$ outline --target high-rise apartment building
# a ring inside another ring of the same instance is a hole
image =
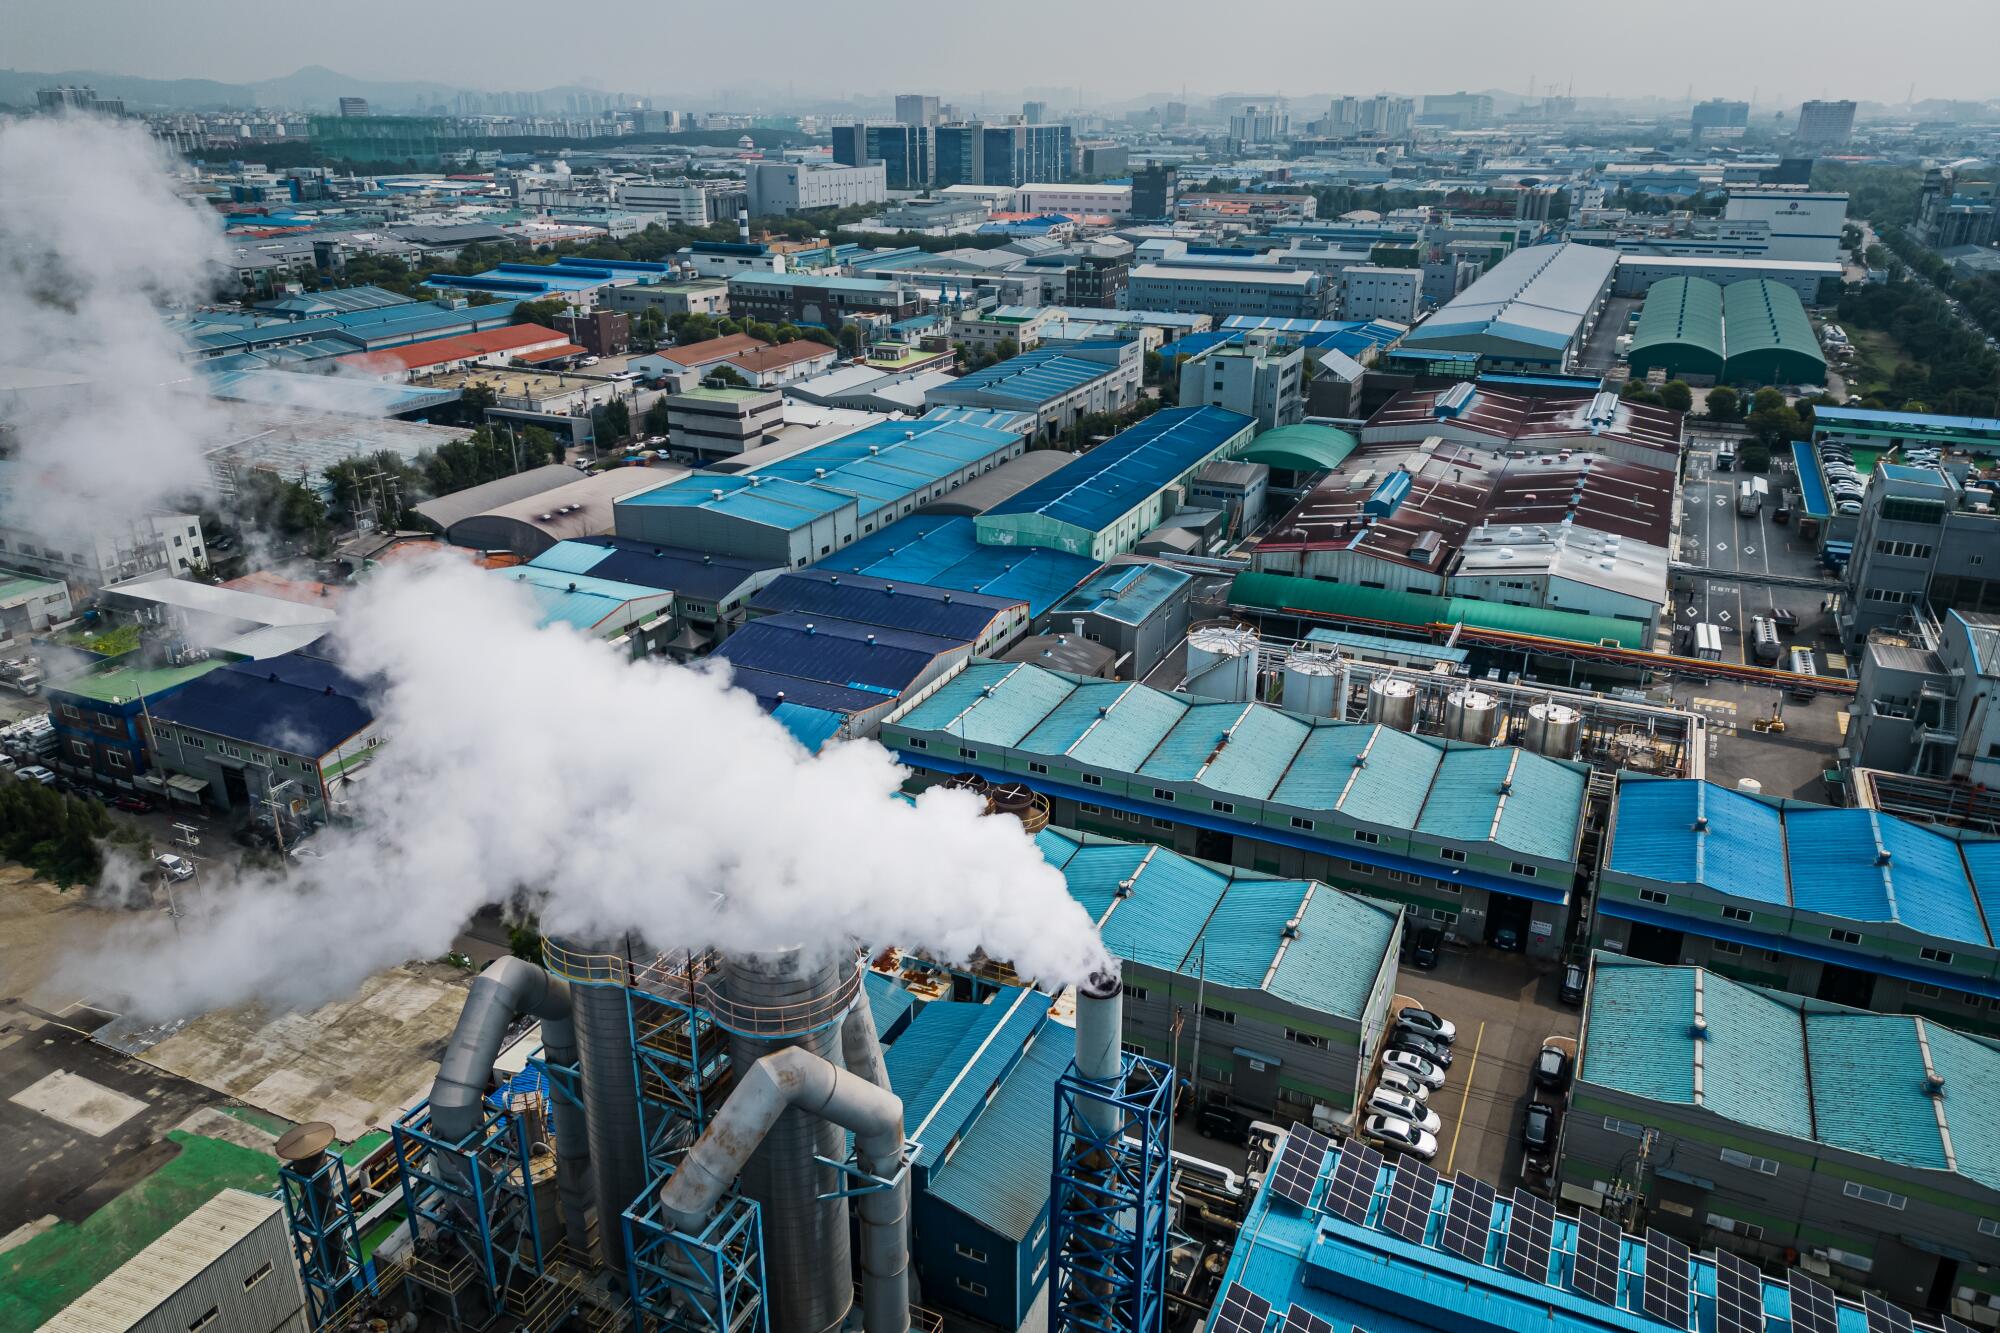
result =
[[[1748,122],[1749,107],[1747,102],[1718,99],[1709,99],[1692,107],[1690,123],[1692,131],[1698,136],[1705,131],[1744,128]]]
[[[338,114],[343,117],[364,117],[370,114],[369,103],[365,97],[343,96],[338,99]]]
[[[1490,95],[1469,93],[1461,91],[1452,94],[1424,96],[1423,119],[1431,124],[1456,129],[1480,128],[1491,123],[1494,117],[1493,99]]]
[[[1390,137],[1402,137],[1408,134],[1415,115],[1415,103],[1413,98],[1377,95],[1369,98],[1346,96],[1333,99],[1330,107],[1328,124],[1330,133],[1336,136],[1364,134],[1378,134]]]
[[[122,116],[126,113],[122,99],[100,97],[93,86],[64,85],[54,87],[37,89],[37,108],[45,114],[66,111],[79,111],[107,115]]]
[[[1237,112],[1231,115],[1229,138],[1239,144],[1279,142],[1290,133],[1290,116],[1288,108],[1280,104],[1247,103]]]
[[[1049,104],[1045,101],[1033,100],[1023,102],[1023,121],[1029,124],[1041,124],[1048,120]]]
[[[1794,137],[1800,145],[1835,145],[1847,142],[1851,138],[1856,112],[1856,103],[1851,100],[1833,101],[1815,100],[1804,102],[1801,107]]]
[[[940,122],[940,99],[934,95],[900,94],[895,98],[895,117],[898,122],[909,125],[934,126]]]

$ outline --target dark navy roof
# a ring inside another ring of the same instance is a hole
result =
[[[739,589],[763,569],[776,567],[776,563],[719,555],[612,536],[590,536],[563,541],[531,562],[534,567],[578,574],[672,592],[684,597],[721,598]]]
[[[766,710],[773,713],[782,704],[788,703],[844,715],[859,713],[892,702],[892,698],[881,694],[836,686],[779,673],[757,670],[732,663],[732,684],[753,695]],[[726,656],[718,651],[709,660]]]
[[[366,685],[333,663],[301,651],[262,660],[233,663],[205,675],[151,708],[152,717],[240,742],[317,758],[372,724],[374,714],[365,701]]]
[[[965,641],[791,612],[752,620],[718,647],[715,654],[743,668],[875,694],[879,702],[895,698],[943,655],[966,647]]]
[[[976,641],[994,620],[1025,601],[873,577],[869,575],[814,568],[782,575],[753,596],[750,606],[759,614],[794,612],[941,637],[967,643]]]

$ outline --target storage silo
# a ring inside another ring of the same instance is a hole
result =
[[[1246,703],[1255,701],[1258,675],[1259,638],[1254,630],[1236,624],[1215,624],[1195,629],[1187,637],[1187,693],[1208,699]]]
[[[1341,661],[1337,655],[1298,650],[1288,655],[1283,670],[1281,699],[1283,707],[1290,711],[1322,717],[1341,717],[1340,698]]]
[[[1567,760],[1575,757],[1580,743],[1581,715],[1575,708],[1552,701],[1538,702],[1529,708],[1524,740],[1526,748],[1548,757]]]
[[[1413,682],[1392,677],[1382,677],[1371,683],[1368,690],[1367,719],[1371,722],[1406,732],[1414,730],[1418,690]]]
[[[1451,739],[1479,745],[1492,745],[1498,729],[1499,711],[1497,700],[1493,696],[1474,689],[1468,688],[1452,691],[1447,698],[1445,735]]]

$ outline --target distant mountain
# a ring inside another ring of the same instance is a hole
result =
[[[285,76],[241,85],[205,79],[156,79],[90,70],[43,72],[0,69],[0,104],[34,105],[36,89],[55,85],[78,84],[94,87],[101,96],[122,98],[132,110],[180,110],[195,111],[261,108],[334,111],[341,96],[365,97],[375,113],[423,112],[440,103],[449,105],[461,86],[427,81],[379,81],[356,78],[319,66],[309,66]],[[552,106],[569,93],[594,91],[573,86],[539,90]]]

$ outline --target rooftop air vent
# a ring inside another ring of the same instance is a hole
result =
[[[1281,931],[1282,938],[1289,940],[1294,940],[1298,938],[1300,933],[1300,921],[1297,917],[1287,920]]]
[[[1709,1037],[1709,1027],[1705,1018],[1697,1016],[1692,1022],[1689,1031],[1689,1035],[1693,1040],[1704,1041]]]
[[[1945,1093],[1945,1080],[1943,1076],[1934,1072],[1926,1075],[1923,1084],[1923,1089],[1926,1095],[1941,1099]]]
[[[1888,849],[1878,851],[1875,861],[1876,866],[1886,868],[1892,864],[1892,854]]]
[[[1692,827],[1692,831],[1699,833],[1704,833],[1708,831],[1708,820],[1705,816],[1698,816],[1694,821]]]

